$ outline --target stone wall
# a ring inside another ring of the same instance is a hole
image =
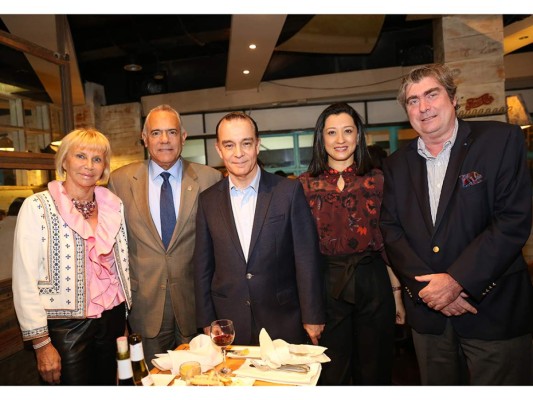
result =
[[[99,130],[107,136],[110,141],[112,151],[111,170],[117,169],[121,166],[128,164],[134,161],[144,160],[145,156],[144,147],[141,143],[140,139],[141,125],[141,107],[140,103],[128,103],[119,105],[105,106],[100,106],[91,104],[75,107],[75,124],[76,128],[92,126]]]

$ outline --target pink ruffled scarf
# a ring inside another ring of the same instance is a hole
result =
[[[48,183],[48,189],[62,218],[68,226],[85,240],[86,252],[86,278],[87,318],[99,318],[103,311],[109,310],[124,301],[125,297],[117,275],[113,251],[116,236],[120,228],[121,223],[119,198],[107,189],[99,186],[95,187],[95,196],[98,206],[98,223],[95,231],[89,223],[75,207],[65,190],[61,181],[53,181]]]

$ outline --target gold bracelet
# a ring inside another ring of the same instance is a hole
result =
[[[393,292],[398,291],[402,290],[401,289],[401,286],[392,286],[392,290]]]

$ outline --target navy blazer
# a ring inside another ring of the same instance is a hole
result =
[[[252,337],[254,320],[258,329],[265,328],[272,339],[282,338],[290,343],[304,343],[308,340],[302,323],[324,324],[325,318],[323,282],[320,269],[320,257],[316,227],[299,181],[281,177],[262,170],[260,180],[248,260],[244,256],[234,221],[229,192],[229,182],[228,177],[200,194],[197,214],[196,241],[194,254],[196,309],[197,322],[200,328],[207,326],[216,318],[227,318],[233,320],[236,331],[235,344],[258,344],[258,337]]]
[[[533,324],[533,289],[522,252],[522,248],[530,235],[532,219],[531,179],[527,165],[524,136],[518,126],[493,121],[469,122],[459,120],[457,137],[452,149],[444,181],[434,227],[431,217],[425,159],[417,153],[417,138],[390,156],[384,163],[384,196],[381,213],[381,227],[389,260],[405,286],[404,299],[409,324],[419,333],[439,334],[443,332],[447,317],[427,307],[417,294],[428,283],[416,281],[413,276],[447,272],[460,283],[469,296],[468,300],[479,312],[475,315],[470,313],[450,318],[456,332],[462,337],[495,340],[512,338],[531,332]]]

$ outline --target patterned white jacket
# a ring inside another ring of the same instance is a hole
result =
[[[15,234],[13,262],[13,291],[15,308],[24,340],[30,340],[48,334],[47,319],[82,319],[87,317],[86,280],[85,268],[86,256],[86,240],[69,226],[61,216],[49,191],[43,191],[27,198],[23,204],[19,213]],[[127,309],[131,308],[131,297],[127,235],[122,202],[106,188],[96,186],[95,193],[99,211],[99,224],[97,230],[104,230],[98,234],[116,238],[112,250],[114,256],[116,272],[126,299]],[[110,225],[106,224],[106,213],[120,212],[120,225],[112,230]]]

